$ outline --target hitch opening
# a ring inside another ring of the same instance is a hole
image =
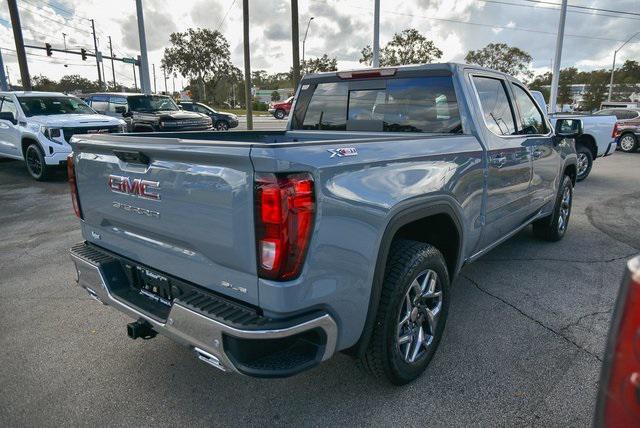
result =
[[[132,339],[142,338],[142,339],[146,340],[154,338],[158,334],[153,329],[150,323],[145,320],[141,318],[134,322],[127,324],[127,335]]]

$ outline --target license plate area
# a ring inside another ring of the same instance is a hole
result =
[[[132,286],[142,295],[150,299],[170,307],[175,297],[181,293],[178,287],[172,284],[171,279],[145,267],[140,266],[136,266],[132,269],[133,277]]]

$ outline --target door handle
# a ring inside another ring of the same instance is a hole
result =
[[[491,158],[491,164],[496,167],[499,168],[503,167],[506,163],[507,159],[505,155],[501,153],[501,154],[496,155]]]

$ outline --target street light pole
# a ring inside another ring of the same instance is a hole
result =
[[[634,38],[638,35],[640,35],[640,32],[638,32],[634,34],[621,45],[614,51],[613,61],[610,79],[609,91],[608,96],[608,100],[610,103],[612,96],[612,92],[614,80],[614,74],[616,59],[617,52],[619,51],[628,43]]]
[[[304,66],[305,56],[305,46],[308,33],[310,24],[314,17],[310,17],[307,24],[304,37],[303,39],[302,58],[302,62]]]
[[[379,40],[379,36],[380,14],[380,0],[374,0],[374,21],[373,32],[374,30],[373,39],[372,64],[372,67],[380,67],[379,60],[380,51]]]
[[[556,113],[557,107],[557,100],[558,88],[560,73],[560,67],[562,50],[567,8],[567,0],[562,0],[560,16],[557,37],[553,67],[552,80],[550,94],[550,113]]]

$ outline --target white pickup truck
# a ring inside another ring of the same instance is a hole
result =
[[[61,93],[49,92],[17,92],[0,92],[0,157],[25,160],[28,172],[36,180],[46,180],[52,167],[66,164],[67,157],[72,151],[69,141],[72,136],[78,134],[114,133],[126,131],[126,123],[121,119],[98,114],[78,98]]]
[[[582,134],[576,140],[576,149],[578,157],[577,176],[577,180],[581,181],[587,178],[592,168],[593,162],[596,158],[608,156],[615,152],[617,145],[614,137],[613,132],[617,119],[615,116],[593,115],[581,115],[565,113],[555,113],[548,116],[554,127],[558,119],[575,119],[580,120],[582,127]],[[547,112],[547,107],[542,93],[538,91],[531,91],[532,95],[542,108]]]

